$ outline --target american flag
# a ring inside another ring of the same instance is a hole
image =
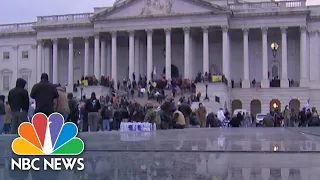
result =
[[[310,106],[310,99],[308,99],[305,105],[305,107],[307,110]]]

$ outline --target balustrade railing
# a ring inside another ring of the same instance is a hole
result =
[[[306,5],[306,1],[304,0],[294,0],[290,1],[286,1],[268,2],[250,3],[232,4],[229,5],[230,9],[233,10],[242,10],[259,9],[277,8],[290,8],[305,7]]]
[[[44,23],[51,22],[49,23],[56,22],[63,22],[67,21],[68,22],[85,20],[89,20],[90,17],[93,16],[93,13],[83,13],[81,14],[71,14],[63,15],[45,16],[41,16],[37,17],[37,23]]]
[[[0,33],[4,33],[17,32],[34,31],[32,27],[34,24],[34,22],[30,23],[25,23],[9,24],[4,24],[0,25]]]

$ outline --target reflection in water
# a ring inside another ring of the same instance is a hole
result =
[[[15,171],[10,170],[10,161],[11,154],[0,156],[0,180],[104,180],[274,180],[278,179],[289,180],[300,180],[319,179],[320,175],[320,153],[315,153],[311,154],[305,153],[274,153],[275,146],[278,151],[307,151],[320,149],[319,143],[318,139],[307,142],[305,137],[301,135],[295,135],[289,132],[280,133],[285,130],[279,129],[247,129],[235,128],[230,133],[228,129],[220,130],[216,129],[187,132],[189,130],[181,131],[161,131],[156,133],[157,137],[144,134],[126,134],[131,136],[121,136],[118,134],[107,134],[99,133],[99,136],[86,137],[86,148],[91,148],[94,152],[85,152],[81,155],[85,161],[85,170],[80,172],[75,170],[58,172],[46,171],[39,172]],[[269,152],[267,153],[256,153],[259,151]],[[250,153],[250,151],[258,151],[254,153]],[[261,132],[260,134],[251,131]]]
[[[234,163],[238,157],[244,156],[241,154],[235,155],[224,153],[221,154],[217,153],[110,153],[95,155],[97,154],[85,153],[85,170],[80,172],[78,171],[63,171],[59,172],[47,171],[30,171],[10,171],[10,166],[9,159],[6,159],[1,174],[4,180],[93,180],[103,180],[107,179],[118,180],[160,180],[164,179],[171,180],[178,180],[213,179],[222,180],[226,179],[235,180],[260,180],[264,179],[273,180],[279,180],[283,179],[294,180],[309,179],[302,177],[301,172],[311,168],[305,167],[299,167],[299,163],[293,161],[287,162],[288,166],[296,165],[296,168],[267,167],[263,167],[265,159],[265,155],[260,153],[261,164],[250,164],[251,158],[246,159],[248,162],[241,165]],[[274,166],[278,166],[276,155],[274,161]],[[306,175],[313,174],[310,170]],[[281,156],[291,156],[282,153]],[[318,172],[318,169],[313,170]]]

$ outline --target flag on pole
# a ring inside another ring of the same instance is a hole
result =
[[[156,66],[154,66],[153,70],[153,74],[156,75]]]
[[[308,109],[309,109],[310,105],[310,99],[308,99],[305,105],[305,108]]]

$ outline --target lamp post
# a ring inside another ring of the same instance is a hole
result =
[[[277,51],[279,47],[278,43],[274,42],[272,44],[271,42],[271,47],[273,54],[274,59],[275,58],[277,53]]]
[[[206,90],[206,95],[204,99],[205,100],[211,101],[210,100],[208,96],[208,84],[207,80],[205,84]]]

